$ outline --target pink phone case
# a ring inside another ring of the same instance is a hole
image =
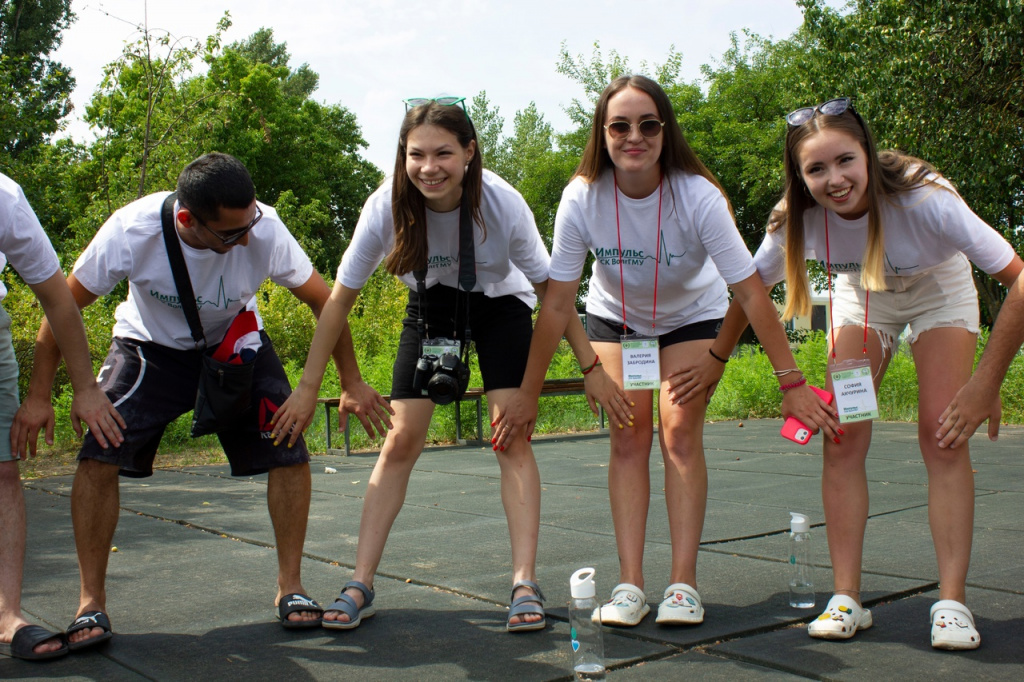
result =
[[[780,432],[782,436],[795,442],[802,445],[806,444],[810,439],[812,435],[811,430],[804,424],[794,417],[789,417],[786,420]],[[831,404],[833,400],[833,394],[811,385],[811,389],[823,400],[828,404]]]

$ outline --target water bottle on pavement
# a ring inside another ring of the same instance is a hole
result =
[[[790,512],[791,518],[790,552],[789,561],[791,570],[789,584],[789,602],[792,607],[799,608],[813,608],[815,604],[815,595],[812,576],[810,527],[808,517],[802,514]]]
[[[571,600],[569,608],[573,670],[576,681],[604,680],[606,675],[604,663],[602,632],[600,622],[599,607],[594,580],[595,568],[581,568],[571,576],[570,583]]]

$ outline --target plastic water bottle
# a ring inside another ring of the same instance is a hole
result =
[[[576,680],[583,682],[606,679],[606,672],[604,664],[602,630],[601,631],[599,604],[596,598],[596,589],[594,581],[595,568],[581,568],[571,576],[570,583],[571,600],[569,608],[573,671]]]
[[[789,560],[791,571],[789,583],[789,602],[792,607],[799,608],[813,608],[815,604],[815,595],[812,576],[810,527],[808,517],[802,514],[790,512],[791,518],[790,555]]]

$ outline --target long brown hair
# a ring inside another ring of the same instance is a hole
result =
[[[479,224],[486,240],[486,229],[481,210],[483,164],[475,129],[465,110],[457,105],[445,105],[432,101],[409,109],[401,127],[393,176],[392,197],[392,208],[395,238],[393,248],[384,261],[388,273],[398,276],[426,267],[428,251],[427,246],[426,199],[409,179],[406,169],[407,139],[412,130],[423,125],[435,125],[453,134],[464,150],[472,144],[476,147],[462,182],[462,201],[469,201],[474,221]]]
[[[785,170],[785,194],[769,218],[768,231],[773,232],[786,225],[786,304],[782,316],[787,320],[799,315],[807,315],[811,308],[810,290],[805,257],[805,239],[803,219],[805,211],[817,205],[803,180],[797,156],[800,146],[809,137],[826,130],[840,131],[858,141],[865,153],[867,168],[868,229],[866,246],[861,265],[861,287],[873,291],[884,290],[884,227],[881,220],[880,203],[896,193],[906,191],[936,182],[938,177],[934,167],[922,160],[895,150],[877,151],[873,135],[863,119],[851,106],[841,115],[816,114],[800,126],[790,128],[787,134],[784,162]]]
[[[717,179],[695,154],[684,137],[667,94],[659,84],[646,76],[639,75],[619,76],[609,84],[600,96],[596,106],[590,135],[579,164],[573,177],[580,177],[587,183],[595,182],[607,169],[614,168],[607,150],[604,133],[609,100],[615,95],[628,87],[642,91],[654,100],[659,118],[663,121],[663,142],[659,162],[663,175],[669,175],[672,170],[702,176],[718,188],[732,211],[732,206],[724,189]]]

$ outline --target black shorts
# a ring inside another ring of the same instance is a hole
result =
[[[117,448],[102,449],[90,432],[86,436],[77,459],[92,459],[118,465],[122,476],[140,478],[152,475],[152,467],[159,443],[167,425],[194,407],[200,367],[200,352],[173,349],[154,343],[115,337],[98,379],[102,388],[127,423],[123,444]],[[217,434],[231,466],[231,475],[247,476],[265,473],[272,468],[309,462],[309,456],[304,440],[301,436],[290,449],[284,439],[279,446],[274,446],[269,422],[291,391],[286,374],[268,336],[261,331],[262,346],[255,360],[251,407],[239,420],[239,428]]]
[[[683,326],[659,336],[659,348],[664,348],[676,344],[696,340],[715,339],[720,331],[723,318],[695,322]],[[587,323],[586,327],[588,339],[592,341],[612,343],[620,343],[623,332],[622,324],[599,317],[588,312],[586,317]],[[633,334],[636,330],[626,327],[626,334]]]
[[[532,312],[526,304],[513,295],[490,298],[479,292],[470,292],[468,304],[473,351],[477,354],[484,391],[507,388],[517,388],[521,385],[527,362],[532,331]],[[413,377],[416,363],[421,355],[420,335],[417,326],[419,295],[411,289],[393,372],[391,395],[393,399],[429,399],[420,391],[413,388]],[[444,285],[436,285],[426,290],[426,300],[423,310],[430,338],[443,337],[463,341],[465,330],[466,293]],[[459,317],[456,321],[456,309]]]

